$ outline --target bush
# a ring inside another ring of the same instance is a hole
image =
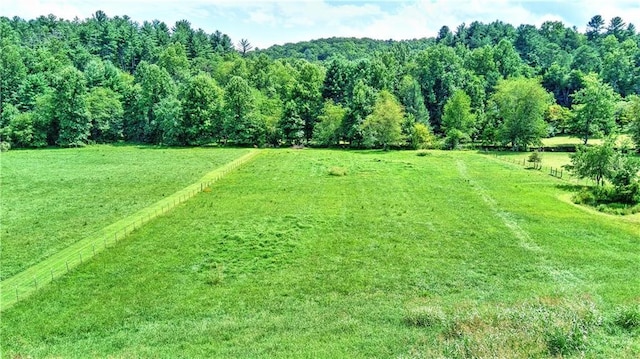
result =
[[[421,123],[415,123],[412,129],[410,139],[410,144],[413,149],[426,149],[432,147],[435,140],[428,127]]]
[[[591,189],[584,189],[574,195],[572,199],[574,203],[594,206],[597,204],[597,200],[595,195]]]
[[[532,163],[534,169],[538,169],[541,168],[542,158],[541,154],[537,151],[535,151],[528,157],[527,162]]]
[[[11,148],[11,144],[9,142],[1,141],[0,142],[0,152],[6,152],[10,150]]]

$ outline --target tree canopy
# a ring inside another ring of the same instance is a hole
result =
[[[89,19],[68,21],[52,15],[29,19],[0,17],[0,140],[16,147],[79,146],[95,142],[125,141],[151,144],[200,145],[211,143],[241,145],[324,144],[358,147],[366,145],[378,120],[384,117],[375,110],[384,104],[404,109],[395,113],[391,138],[376,137],[375,146],[397,145],[415,147],[416,133],[443,138],[480,140],[485,144],[510,143],[514,149],[526,148],[543,136],[564,133],[587,140],[618,131],[627,131],[639,143],[636,99],[640,92],[640,34],[620,16],[608,20],[596,15],[589,21],[585,34],[558,21],[547,21],[538,27],[524,24],[516,27],[502,22],[462,24],[454,29],[443,27],[436,37],[402,41],[343,38],[322,39],[255,50],[247,38],[236,42],[218,30],[210,34],[194,28],[187,19],[171,25],[155,20],[138,23],[126,16],[110,16],[98,10]],[[394,124],[401,123],[399,136]]]

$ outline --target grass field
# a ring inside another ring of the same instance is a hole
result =
[[[0,279],[4,279],[36,263],[67,246],[153,203],[194,182],[204,174],[243,154],[246,150],[226,149],[169,149],[103,146],[93,146],[81,149],[67,149],[10,151],[1,155],[0,180],[2,184],[0,217],[1,237],[1,265]]]
[[[560,169],[561,167],[570,163],[569,153],[565,152],[542,152],[541,154],[542,162],[539,164],[545,168],[545,169],[551,167]],[[503,159],[509,159],[513,161],[517,161],[523,167],[531,167],[533,164],[526,162],[531,154],[530,152],[514,152],[508,151],[506,152],[496,152],[497,156]],[[523,159],[525,161],[523,166],[522,163]]]
[[[204,193],[153,221],[111,249],[2,313],[0,329],[3,357],[485,357],[640,357],[640,228],[634,217],[620,218],[586,211],[561,199],[574,188],[569,183],[486,156],[468,152],[432,152],[420,157],[414,152],[272,150],[215,183],[210,193]]]

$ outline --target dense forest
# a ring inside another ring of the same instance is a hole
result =
[[[608,20],[594,15],[584,34],[559,22],[545,22],[539,27],[528,25],[513,26],[502,22],[461,24],[454,31],[444,26],[435,38],[404,41],[332,38],[255,50],[246,38],[235,42],[220,31],[209,34],[182,19],[170,27],[161,21],[138,23],[125,16],[110,17],[98,10],[90,19],[69,21],[50,15],[31,20],[0,17],[0,137],[3,147],[80,146],[91,143],[127,142],[170,145],[202,145],[211,144],[253,146],[303,145],[369,147],[456,147],[467,144],[505,145],[517,150],[538,144],[541,138],[562,134],[580,137],[586,145],[590,138],[616,133],[628,133],[640,146],[640,34],[619,16]]]

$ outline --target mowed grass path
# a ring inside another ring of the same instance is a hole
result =
[[[91,146],[79,149],[28,150],[3,153],[0,158],[1,204],[0,212],[1,242],[0,254],[1,266],[0,279],[4,279],[21,271],[77,241],[90,236],[102,228],[127,216],[198,180],[202,175],[246,153],[244,149],[181,149],[141,148],[130,146]]]
[[[4,355],[43,357],[467,357],[546,357],[564,349],[554,338],[580,341],[568,349],[567,355],[598,357],[632,357],[640,355],[638,331],[610,331],[605,324],[622,308],[640,304],[640,232],[637,225],[606,216],[590,214],[558,199],[564,192],[561,181],[474,153],[434,152],[421,158],[410,152],[352,152],[309,150],[271,150],[214,184],[210,193],[203,193],[147,225],[119,245],[2,313],[0,340]],[[346,168],[347,176],[329,176],[332,167]],[[574,338],[571,325],[586,329]]]

